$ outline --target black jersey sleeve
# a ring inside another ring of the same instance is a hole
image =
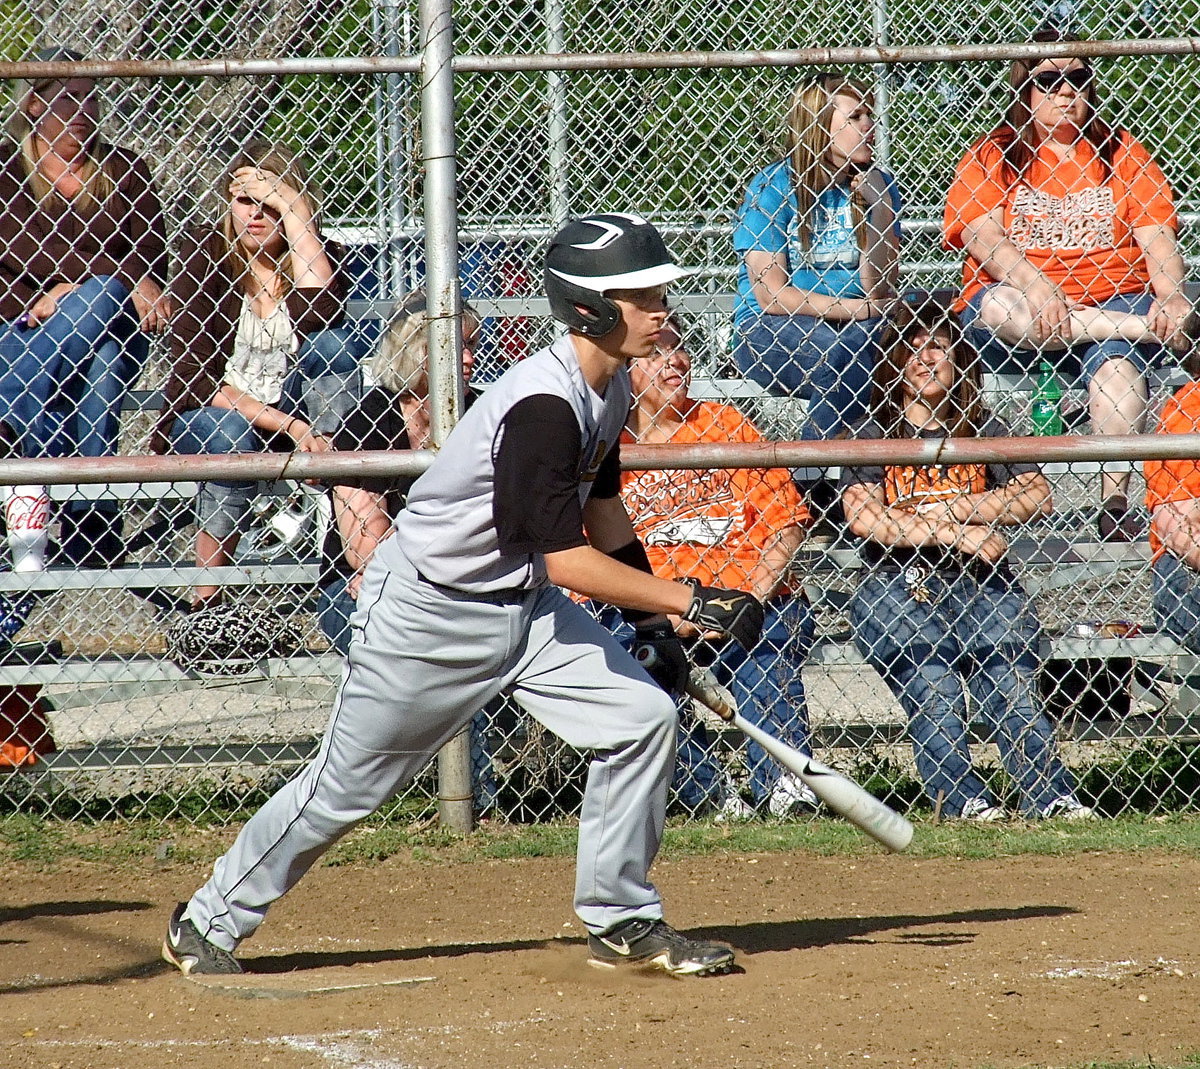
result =
[[[586,545],[579,494],[582,435],[575,415],[567,401],[552,395],[532,395],[515,404],[502,421],[493,456],[495,476],[493,500],[493,516],[500,552],[506,555],[544,554]]]
[[[615,442],[604,457],[597,472],[588,498],[603,499],[610,499],[618,496],[621,488],[620,453],[620,444]]]

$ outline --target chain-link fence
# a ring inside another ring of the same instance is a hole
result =
[[[477,390],[555,336],[540,293],[545,238],[572,213],[637,210],[654,219],[692,276],[681,284],[659,355],[636,366],[629,444],[1142,432],[1189,377],[1181,365],[1193,342],[1187,295],[1200,164],[1187,119],[1199,69],[1189,55],[1056,57],[1052,43],[1028,60],[878,64],[678,66],[473,70],[454,79],[464,363]],[[1114,462],[895,464],[846,452],[839,466],[628,472],[625,498],[658,571],[753,590],[769,602],[765,639],[750,654],[684,636],[745,713],[863,778],[897,804],[933,806],[946,816],[1075,812],[1076,799],[1108,813],[1193,807],[1197,797],[1190,461],[1155,469],[1153,535],[1140,464]],[[0,219],[2,429],[10,456],[49,457],[421,448],[432,433],[425,368],[425,175],[418,74],[313,74],[46,80],[15,84]],[[323,486],[226,478],[5,488],[12,570],[0,576],[8,646],[0,659],[3,804],[41,812],[210,814],[271,786],[314,752],[335,689],[359,572],[411,484],[411,473]],[[922,7],[893,3],[773,12],[759,5],[600,9],[553,2],[531,8],[455,10],[456,52],[480,57],[1024,41],[1045,21],[1092,39],[1188,36],[1197,5]],[[114,5],[10,9],[3,27],[6,59],[57,46],[102,59],[414,56],[420,45],[415,5]],[[471,751],[475,808],[519,820],[574,812],[587,762],[507,702],[496,701],[474,718]],[[812,800],[704,711],[682,709],[677,810],[732,819],[803,814]],[[1195,431],[1188,392],[1166,407],[1172,431]],[[429,772],[401,802],[420,813],[436,794]]]

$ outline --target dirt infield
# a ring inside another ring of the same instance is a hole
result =
[[[315,870],[241,951],[250,974],[238,987],[191,982],[158,963],[158,945],[171,906],[203,877],[200,867],[176,865],[129,876],[80,865],[48,874],[6,870],[0,922],[0,1066],[27,1069],[146,1069],[268,1066],[272,1069],[437,1069],[445,1067],[632,1067],[917,1066],[923,1069],[1077,1065],[1092,1060],[1139,1059],[1174,1065],[1200,1046],[1200,858],[1105,854],[960,861],[871,856],[846,861],[791,853],[695,858],[659,863],[656,873],[672,922],[726,939],[742,950],[740,974],[694,981],[587,968],[580,929],[569,909],[573,866],[557,859],[468,864],[397,862]]]

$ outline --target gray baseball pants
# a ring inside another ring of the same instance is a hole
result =
[[[347,665],[320,749],[311,763],[253,816],[188,905],[187,915],[207,941],[231,951],[260,925],[270,904],[287,892],[334,842],[404,788],[489,699],[502,692],[511,694],[526,711],[572,746],[592,751],[579,827],[574,909],[590,932],[602,932],[632,917],[662,918],[661,899],[647,875],[660,843],[675,752],[676,710],[669,696],[657,687],[604,627],[554,586],[498,602],[453,595],[422,580],[400,553],[392,553],[395,571],[376,559],[368,569],[352,621],[353,635]]]

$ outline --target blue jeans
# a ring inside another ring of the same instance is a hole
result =
[[[283,382],[282,395],[276,405],[281,411],[301,416],[319,431],[332,431],[321,422],[328,419],[332,398],[342,396],[357,375],[362,352],[349,328],[335,328],[311,334],[303,340],[296,355],[296,365]],[[259,452],[267,446],[267,438],[240,412],[208,405],[182,413],[171,430],[172,447],[180,454],[229,454]],[[254,482],[213,481],[201,484],[195,503],[199,528],[221,541],[240,528],[256,489]]]
[[[75,291],[59,299],[56,312],[36,328],[27,328],[11,322],[0,329],[0,418],[21,436],[22,452],[27,456],[107,456],[117,453],[121,404],[143,369],[148,353],[148,339],[140,332],[137,317],[125,285],[109,275],[90,278]]]
[[[1018,791],[1021,811],[1034,816],[1051,802],[1074,791],[1072,779],[1057,755],[1052,726],[1043,712],[1037,688],[1041,627],[1031,604],[1020,585],[1005,572],[943,574],[935,572],[922,581],[931,594],[926,602],[915,601],[900,571],[879,570],[863,579],[850,604],[854,645],[883,678],[906,712],[918,771],[931,801],[941,793],[945,812],[956,817],[971,798],[990,798],[984,782],[971,766],[966,698],[968,691],[999,750],[1001,760]]]
[[[764,314],[738,325],[739,338],[732,354],[743,374],[778,395],[789,394],[809,401],[808,421],[802,431],[803,440],[829,439],[864,416],[869,411],[872,373],[880,351],[879,344],[886,321],[880,318],[839,323],[811,316]]]
[[[1200,654],[1200,575],[1172,554],[1164,553],[1153,563],[1151,573],[1153,610],[1158,627],[1192,651]]]
[[[469,737],[473,802],[476,812],[483,812],[494,808],[497,802],[499,788],[495,777],[491,726],[503,703],[503,698],[496,698],[472,717]],[[348,654],[352,635],[349,621],[357,606],[356,600],[350,596],[344,579],[340,578],[319,588],[317,599],[317,615],[320,629],[344,659]]]
[[[710,667],[719,681],[730,689],[742,717],[798,749],[812,753],[802,670],[813,642],[815,626],[810,604],[801,596],[781,596],[768,599],[762,637],[749,654],[733,641],[723,643]],[[673,786],[682,805],[693,811],[722,802],[722,775],[704,726],[687,712],[681,714],[677,746],[677,763]],[[764,803],[781,774],[779,767],[755,742],[746,746],[750,790],[756,804]],[[634,629],[623,621],[616,610],[604,609],[600,618],[627,646],[633,644]]]
[[[1134,343],[1119,339],[1086,343],[1062,349],[1031,350],[1010,346],[996,338],[989,329],[978,322],[980,307],[986,293],[994,287],[989,286],[977,291],[959,316],[967,338],[977,350],[985,368],[994,371],[1026,374],[1036,371],[1041,360],[1046,359],[1061,373],[1076,377],[1086,386],[1105,362],[1117,359],[1129,360],[1143,376],[1164,350],[1159,343]],[[1145,315],[1149,313],[1153,297],[1149,294],[1121,294],[1099,303],[1095,307],[1110,311]]]

